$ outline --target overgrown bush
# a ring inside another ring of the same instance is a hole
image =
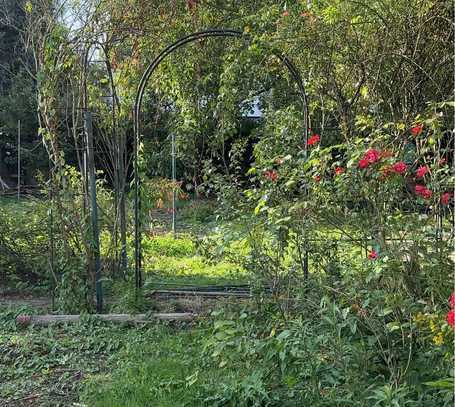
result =
[[[453,394],[444,379],[451,374],[453,331],[444,320],[442,309],[434,309],[437,322],[437,342],[426,339],[425,317],[418,310],[432,306],[413,303],[405,298],[394,308],[389,308],[384,300],[389,294],[382,290],[358,290],[349,287],[325,289],[314,285],[304,295],[294,299],[300,304],[287,321],[273,313],[267,315],[247,312],[216,315],[212,333],[206,342],[205,350],[210,356],[209,366],[215,365],[224,372],[225,379],[219,388],[213,389],[207,388],[204,401],[209,405],[256,406],[294,406],[301,405],[324,406],[347,405],[404,406],[453,405]]]
[[[4,198],[0,200],[0,278],[6,287],[11,286],[18,288],[48,287],[51,282],[51,276],[47,273],[49,265],[48,255],[49,251],[49,222],[48,209],[44,202],[38,199],[23,197],[18,203],[15,198]]]

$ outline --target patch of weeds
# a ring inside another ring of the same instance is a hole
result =
[[[200,406],[200,396],[204,385],[215,387],[221,378],[215,369],[209,370],[204,369],[204,356],[200,354],[202,347],[202,341],[206,332],[205,328],[179,331],[161,324],[151,334],[147,343],[137,344],[127,347],[117,355],[117,367],[111,378],[101,375],[91,376],[85,389],[84,402],[93,407],[138,407],[149,406],[164,407],[187,406]]]
[[[165,234],[152,237],[146,237],[142,242],[143,252],[150,256],[166,256],[170,257],[175,256],[190,256],[195,254],[195,246],[190,235],[180,235],[176,238],[171,234]]]
[[[91,316],[84,317],[80,323],[46,327],[33,327],[21,328],[16,326],[14,319],[19,313],[31,313],[28,308],[0,310],[0,406],[21,407],[27,405],[47,407],[67,406],[79,400],[79,393],[83,381],[91,375],[105,373],[113,354],[131,343],[136,343],[142,339],[146,329],[130,329],[125,326],[108,324],[95,319]]]

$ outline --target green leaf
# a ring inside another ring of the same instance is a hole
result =
[[[428,382],[424,382],[424,384],[430,387],[446,389],[453,389],[455,385],[454,381],[452,378],[448,378],[446,379],[442,379],[435,381]]]

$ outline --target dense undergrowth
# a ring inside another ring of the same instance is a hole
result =
[[[99,323],[87,316],[81,325],[21,330],[12,322],[19,309],[3,309],[1,320],[1,394],[7,405],[18,406],[31,400],[37,406],[56,406],[75,401],[87,406],[259,406],[450,406],[453,401],[453,330],[444,319],[449,306],[424,295],[442,284],[439,279],[420,281],[418,286],[405,274],[397,275],[387,258],[366,259],[362,248],[344,250],[341,244],[335,253],[327,244],[338,237],[327,227],[318,231],[329,239],[315,247],[311,260],[311,279],[305,283],[292,235],[283,250],[271,231],[264,230],[252,220],[250,226],[256,233],[246,234],[239,224],[230,222],[208,229],[205,236],[163,234],[145,237],[144,244],[146,275],[145,293],[163,282],[170,284],[203,284],[252,283],[254,296],[249,303],[227,302],[218,307],[206,306],[205,314],[213,312],[190,327],[158,324],[151,327],[120,327]],[[134,293],[129,282],[110,282],[109,278],[104,281],[111,311],[152,311],[157,305]],[[427,248],[427,255],[437,257],[437,248]],[[261,290],[265,283],[272,289],[267,292]],[[327,262],[337,252],[336,262]]]
[[[158,324],[150,328],[131,330],[97,324],[19,332],[9,325],[13,315],[6,312],[2,330],[3,363],[8,376],[2,386],[8,401],[17,402],[14,391],[24,385],[24,397],[34,397],[35,387],[48,388],[47,379],[54,383],[61,367],[81,365],[87,356],[88,371],[75,387],[45,393],[44,399],[58,403],[59,394],[80,399],[85,406],[276,406],[330,406],[417,407],[453,405],[454,319],[455,296],[447,303],[452,289],[453,259],[452,192],[448,192],[453,175],[446,162],[433,152],[434,140],[444,141],[445,134],[433,116],[413,129],[419,150],[408,163],[403,145],[395,140],[403,129],[396,123],[396,132],[387,133],[391,125],[381,127],[368,146],[360,139],[336,147],[343,153],[333,154],[333,146],[321,146],[315,134],[309,158],[299,153],[294,156],[259,155],[250,172],[250,190],[233,191],[223,179],[211,180],[218,193],[217,225],[207,213],[207,207],[187,209],[188,224],[196,226],[198,233],[180,233],[176,236],[152,229],[143,234],[145,290],[134,292],[131,271],[122,277],[109,271],[112,263],[108,217],[101,218],[102,237],[103,281],[109,301],[106,308],[118,312],[159,311],[159,303],[147,295],[160,285],[250,283],[252,300],[200,305],[202,318],[188,331]],[[53,275],[45,272],[47,253],[40,250],[49,246],[44,227],[48,214],[43,200],[28,203],[15,217],[5,211],[0,248],[6,255],[0,259],[6,277],[18,287],[32,276],[51,288]],[[69,241],[70,254],[57,245],[61,277],[54,280],[60,312],[81,312],[84,294],[90,287],[77,242]],[[100,203],[109,209],[109,195],[106,191]],[[185,306],[175,304],[168,310],[185,311]],[[77,204],[66,217],[78,216]],[[131,261],[134,250],[129,243],[128,254]],[[27,382],[29,375],[38,375],[32,383]],[[66,359],[62,356],[68,349],[72,356]],[[22,252],[26,261],[19,268]],[[267,145],[280,144],[273,138]],[[305,188],[311,188],[311,200]],[[74,236],[84,237],[75,229]],[[102,363],[92,365],[94,358]],[[22,228],[27,220],[30,228]]]
[[[450,371],[453,332],[442,319],[441,310],[427,310],[420,304],[407,303],[406,312],[413,310],[405,320],[398,322],[404,309],[383,309],[383,292],[358,292],[348,296],[340,296],[334,290],[312,285],[301,292],[285,320],[272,303],[263,301],[257,306],[230,305],[192,326],[155,324],[150,327],[132,327],[108,325],[86,317],[83,323],[71,326],[46,328],[16,328],[12,318],[25,309],[3,310],[1,314],[0,337],[2,378],[0,386],[1,399],[9,406],[19,406],[32,399],[34,406],[65,406],[77,401],[85,406],[127,407],[154,406],[290,406],[305,405],[328,406],[451,406],[452,400]]]
[[[99,375],[90,379],[84,396],[90,406],[247,406],[448,406],[453,403],[450,378],[452,331],[442,319],[440,310],[425,309],[421,304],[403,303],[403,307],[394,309],[384,308],[383,292],[350,292],[351,296],[339,296],[336,291],[311,285],[296,298],[298,303],[284,320],[270,302],[263,302],[261,312],[255,307],[233,307],[214,313],[210,321],[201,322],[200,326],[190,331],[161,331],[154,341],[123,349],[116,357],[116,368],[111,376]]]

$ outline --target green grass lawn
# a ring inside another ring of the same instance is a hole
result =
[[[216,256],[207,254],[207,249],[202,249],[202,244],[197,244],[194,236],[186,234],[175,237],[171,234],[166,234],[148,238],[143,242],[144,264],[146,287],[152,287],[156,284],[161,283],[176,285],[180,284],[191,285],[214,285],[244,283],[248,281],[248,276],[245,270],[237,263],[230,261],[228,252]],[[216,251],[220,242],[211,245],[211,251]],[[239,250],[234,241],[233,251]]]
[[[206,333],[203,329],[179,330],[162,325],[147,332],[147,340],[140,344],[125,347],[116,357],[115,370],[112,375],[92,375],[87,384],[84,398],[88,405],[95,407],[138,407],[151,406],[162,407],[195,406],[201,405],[198,399],[198,387],[196,382],[214,386],[221,379],[214,369],[204,369],[204,357],[202,339]]]

